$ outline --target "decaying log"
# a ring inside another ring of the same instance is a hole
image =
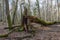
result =
[[[36,23],[37,23],[45,26],[50,25],[56,24],[58,22],[47,22],[36,17],[32,16],[28,16],[27,18],[31,21],[29,22]]]

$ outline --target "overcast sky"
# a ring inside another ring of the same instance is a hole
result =
[[[33,5],[36,1],[37,0],[30,0],[32,4]],[[11,8],[11,4],[12,0],[9,0],[9,4],[10,6],[9,7]],[[27,1],[26,0],[26,2],[27,2]]]
[[[35,5],[33,4],[37,1],[35,0],[30,0],[32,6],[33,5]],[[9,0],[9,4],[10,6],[9,7],[11,8],[11,4],[12,0]],[[39,0],[40,4],[41,7],[42,5],[41,4],[43,0]],[[53,6],[55,4],[55,0],[53,2]],[[27,0],[26,2],[28,2]]]

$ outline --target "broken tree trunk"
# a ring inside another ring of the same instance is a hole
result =
[[[58,22],[47,22],[36,17],[32,16],[28,16],[27,18],[31,21],[29,22],[37,23],[43,25],[43,26],[52,25]]]

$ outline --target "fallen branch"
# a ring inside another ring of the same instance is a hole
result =
[[[15,27],[17,28],[14,28],[6,34],[0,35],[0,38],[4,37],[8,37],[9,33],[10,34],[14,31],[20,27]]]
[[[18,27],[20,27],[20,24],[16,25],[14,25],[10,28],[12,29]],[[5,27],[4,29],[9,29],[9,27]]]

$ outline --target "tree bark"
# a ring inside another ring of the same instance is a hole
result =
[[[11,18],[9,12],[9,5],[8,0],[5,0],[6,6],[6,13],[8,25],[11,30],[12,25]]]
[[[16,2],[16,4],[13,16],[12,24],[15,24],[14,22],[15,22],[16,15],[17,7],[18,0]]]
[[[39,0],[35,0],[37,1],[38,8],[38,12],[39,14],[38,13],[39,18],[41,18],[40,13],[40,11]]]

